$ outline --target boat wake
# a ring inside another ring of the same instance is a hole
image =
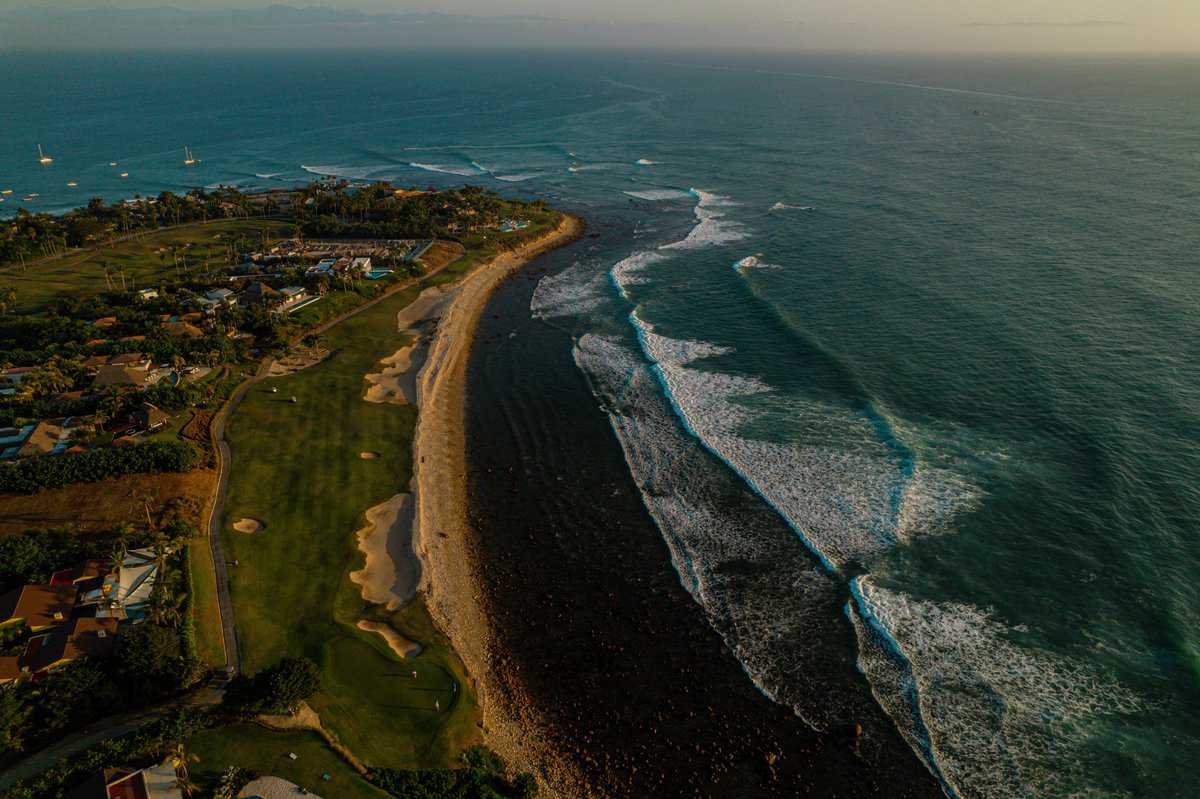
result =
[[[439,173],[470,177],[480,175],[482,170],[474,166],[463,166],[443,164],[429,164],[413,162],[408,165],[413,168],[425,171]]]

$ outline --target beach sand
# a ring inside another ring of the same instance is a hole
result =
[[[366,620],[360,620],[357,624],[358,628],[365,631],[377,633],[384,639],[395,654],[402,658],[416,657],[422,650],[421,646],[405,637],[388,624]]]
[[[557,228],[519,250],[502,254],[461,280],[453,301],[443,315],[416,386],[420,408],[414,446],[416,513],[415,548],[422,565],[421,587],[435,622],[448,636],[474,679],[482,713],[485,741],[518,770],[536,770],[551,795],[580,796],[587,793],[578,769],[564,759],[543,733],[542,722],[515,682],[501,669],[493,668],[493,632],[478,580],[467,510],[464,424],[466,368],[475,329],[491,292],[524,264],[548,250],[570,243],[583,235],[583,222],[566,215]]]

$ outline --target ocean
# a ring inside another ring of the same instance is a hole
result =
[[[1199,313],[1200,71],[1197,59],[943,58],[723,54],[219,53],[1,54],[0,188],[12,188],[0,214],[35,192],[34,211],[200,186],[281,187],[321,176],[439,186],[473,182],[518,197],[540,197],[583,216],[602,235],[537,280],[527,312],[569,349],[589,412],[601,413],[698,615],[722,638],[758,691],[818,731],[879,711],[950,797],[1190,796],[1200,794],[1200,579]],[[55,163],[37,164],[38,143]],[[201,161],[186,168],[184,145]]]

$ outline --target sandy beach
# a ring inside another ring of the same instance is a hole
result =
[[[474,679],[483,715],[485,742],[519,770],[534,770],[542,779],[551,795],[586,795],[581,775],[549,742],[531,705],[521,696],[521,688],[494,663],[492,628],[478,580],[472,534],[467,515],[464,419],[466,368],[476,327],[491,292],[518,269],[541,254],[580,238],[584,227],[580,219],[566,215],[557,228],[518,250],[500,255],[461,280],[452,303],[443,313],[416,386],[420,410],[414,444],[416,519],[414,548],[422,564],[421,586],[436,624],[447,634]]]

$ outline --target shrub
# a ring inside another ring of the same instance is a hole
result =
[[[80,453],[55,456],[43,455],[0,466],[0,492],[35,493],[44,488],[54,488],[74,483],[94,482],[105,478],[143,472],[185,472],[193,468],[197,460],[196,452],[189,443],[182,441],[165,441],[139,444],[127,447],[95,449]]]

